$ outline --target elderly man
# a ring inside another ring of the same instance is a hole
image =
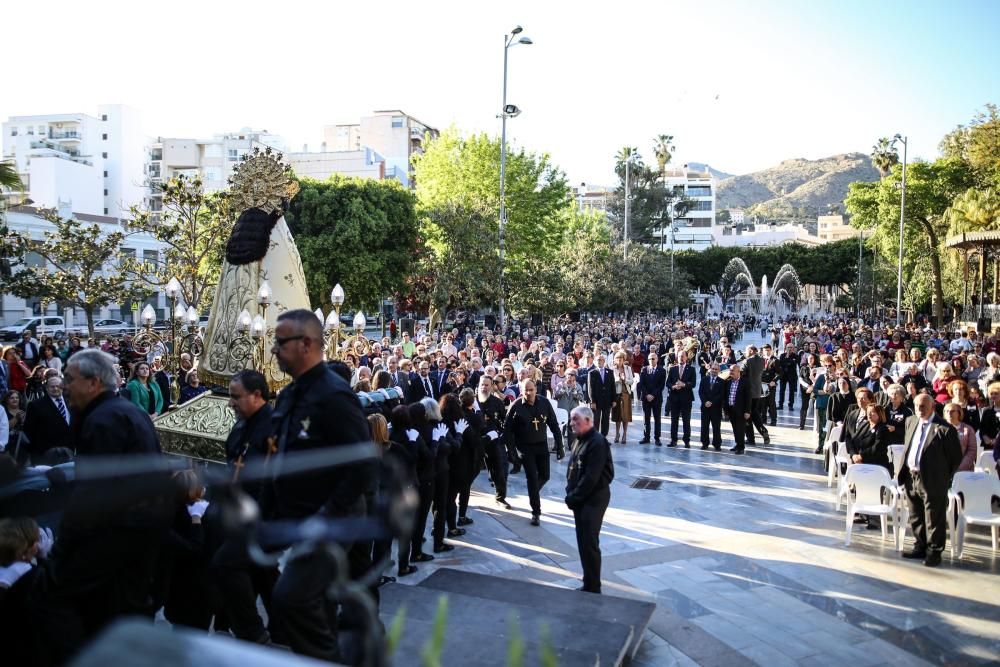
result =
[[[573,511],[577,544],[583,571],[583,585],[580,590],[599,594],[601,590],[601,555],[599,537],[604,516],[610,501],[610,484],[614,477],[614,467],[609,442],[594,426],[593,411],[584,405],[573,409],[570,418],[570,426],[577,439],[571,454],[567,470],[566,505]]]
[[[904,462],[899,473],[899,481],[903,484],[909,504],[910,524],[915,540],[913,549],[902,554],[908,559],[923,559],[926,566],[935,567],[941,563],[941,554],[945,547],[948,493],[952,478],[963,457],[957,430],[935,415],[933,398],[926,394],[918,394],[914,400],[915,415],[905,421],[905,443]]]
[[[56,376],[48,378],[45,382],[46,396],[30,402],[27,407],[23,431],[28,440],[28,448],[33,462],[37,463],[47,450],[58,447],[74,449],[74,439],[69,408],[63,396],[63,379]]]

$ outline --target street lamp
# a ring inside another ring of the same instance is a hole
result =
[[[892,141],[893,147],[896,141],[902,141],[904,148],[902,168],[901,211],[899,229],[899,243],[897,277],[897,312],[896,325],[899,326],[901,322],[901,311],[903,260],[904,229],[905,215],[906,174],[907,158],[907,147],[908,149],[907,137],[901,135],[897,132]]]
[[[524,36],[516,38],[524,30],[519,24],[508,34],[504,36],[503,83],[501,121],[502,119],[500,169],[500,204],[499,237],[500,281],[499,308],[499,318],[501,328],[505,323],[505,307],[504,284],[506,206],[505,199],[506,141],[506,122],[508,117],[515,117],[521,113],[520,109],[514,105],[507,105],[508,52],[511,46],[519,44],[531,45],[533,40]]]

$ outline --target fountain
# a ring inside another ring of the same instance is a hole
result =
[[[712,300],[712,305],[719,313],[728,310],[738,312],[747,312],[775,317],[782,317],[794,311],[793,307],[802,297],[803,287],[796,270],[789,264],[782,265],[776,274],[773,282],[769,285],[766,273],[761,279],[759,293],[756,289],[751,273],[743,260],[737,257],[732,259],[727,263],[719,282],[714,288],[715,296]],[[806,304],[795,312],[801,315],[806,311],[815,309],[815,305]]]

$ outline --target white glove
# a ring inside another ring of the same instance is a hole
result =
[[[409,429],[405,432],[410,442],[415,442],[419,436],[418,430],[413,429]]]
[[[437,441],[444,438],[447,434],[448,430],[446,426],[440,424],[434,428],[432,432],[432,440]]]
[[[50,528],[45,527],[40,529],[39,533],[38,548],[38,555],[44,558],[48,556],[54,544],[54,539],[53,534]]]
[[[378,390],[381,394],[386,400],[390,400],[390,396],[387,390],[383,388],[383,389]]]
[[[12,587],[21,577],[32,569],[32,564],[21,561],[12,563],[9,567],[0,567],[0,586],[8,588]]]
[[[497,440],[499,437],[498,433],[494,430],[486,433],[486,436],[490,438],[490,440]]]
[[[455,425],[455,430],[459,435],[463,434],[466,429],[467,429],[469,425],[466,419],[462,418],[457,421]]]
[[[209,505],[209,502],[205,500],[198,500],[191,504],[187,507],[190,516],[193,517],[202,518]]]

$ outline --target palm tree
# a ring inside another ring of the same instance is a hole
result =
[[[674,148],[672,135],[661,134],[654,138],[654,155],[656,159],[661,177],[664,177],[666,165],[671,161]]]
[[[2,161],[0,164],[0,190],[19,190],[24,188],[17,170],[14,161]]]
[[[895,141],[887,137],[883,137],[878,139],[877,143],[873,147],[873,151],[871,155],[873,166],[880,172],[880,178],[884,179],[890,172],[893,166],[900,163],[898,153],[895,147]]]
[[[992,231],[1000,229],[1000,196],[995,189],[980,190],[971,188],[954,199],[951,207],[945,211],[945,216],[949,223],[949,235],[972,231]]]
[[[631,158],[630,176],[630,180],[635,181],[634,175],[637,168],[643,166],[642,158],[637,148],[633,147],[625,146],[618,151],[615,157],[615,172],[624,183],[625,169],[625,162]]]

